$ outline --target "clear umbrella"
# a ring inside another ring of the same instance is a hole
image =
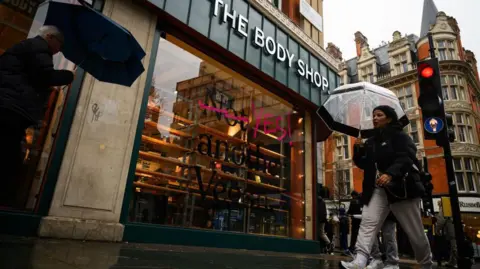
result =
[[[351,136],[358,137],[361,132],[361,137],[368,137],[372,135],[373,130],[372,113],[374,108],[380,105],[387,105],[395,109],[400,122],[404,127],[410,123],[396,95],[391,91],[385,88],[366,82],[359,82],[361,83],[350,84],[339,87],[332,91],[328,99],[318,111],[319,115],[331,129]]]

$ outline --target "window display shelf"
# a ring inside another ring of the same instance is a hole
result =
[[[146,159],[157,161],[166,162],[180,166],[184,167],[188,167],[191,166],[178,160],[173,158],[163,157],[156,155],[158,154],[143,151],[139,151],[139,157]]]
[[[206,155],[199,154],[199,157],[208,159],[212,161],[216,162],[229,167],[241,169],[245,169],[248,167],[244,165],[238,165],[231,162],[222,160]],[[197,151],[196,153],[198,153]]]
[[[161,111],[160,113],[160,109],[157,107],[149,107],[148,110],[152,112],[157,113],[159,117],[165,116],[186,124],[190,125],[193,124],[193,121],[187,119],[180,116],[174,114],[168,111]]]
[[[138,168],[137,167],[136,172],[145,174],[160,178],[173,179],[173,180],[184,181],[188,182],[189,180],[186,178],[181,177],[167,174],[158,172],[155,172],[143,169]]]
[[[260,187],[274,190],[279,191],[286,191],[286,189],[272,185],[263,183],[260,183],[253,180],[248,179],[247,181],[249,185],[254,185]]]
[[[270,179],[281,180],[287,180],[286,178],[282,178],[278,177],[268,174],[267,174],[263,172],[249,169],[248,172],[258,176]]]
[[[163,191],[170,192],[174,192],[184,194],[188,194],[188,191],[178,190],[180,189],[175,189],[167,187],[151,185],[146,183],[139,182],[135,182],[132,184],[136,187],[144,188],[149,189]]]
[[[187,138],[192,138],[192,135],[179,130],[174,129],[152,121],[145,121],[145,127],[150,128],[155,128],[158,130],[162,130],[167,132],[170,134],[176,135],[180,137]]]
[[[214,169],[201,168],[202,172],[211,173],[213,173],[213,171],[216,171],[217,176],[218,176],[221,178],[223,178],[237,181],[241,182],[245,182],[246,179],[241,177],[236,176],[232,174],[230,174]]]
[[[194,125],[196,126],[200,129],[208,132],[208,133],[220,138],[226,139],[226,140],[241,144],[246,144],[247,142],[239,138],[234,137],[222,132],[210,127],[200,124],[198,124]]]
[[[274,151],[266,149],[261,147],[260,149],[260,153],[264,154],[268,156],[280,159],[285,158],[287,157],[283,155]],[[253,150],[257,150],[257,145],[250,143],[249,147]]]
[[[179,150],[183,152],[191,152],[191,150],[180,146],[176,144],[171,143],[158,139],[150,137],[146,135],[142,135],[142,142],[150,143],[152,144],[164,146],[172,148]]]

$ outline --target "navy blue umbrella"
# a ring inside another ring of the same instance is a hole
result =
[[[143,73],[144,69],[141,61],[146,54],[131,33],[122,26],[100,13],[85,4],[81,5],[70,4],[52,1],[42,3],[37,12],[36,20],[42,20],[44,25],[53,25],[59,28],[65,36],[65,42],[62,51],[65,57],[72,62],[76,64],[96,78],[101,81],[118,84],[126,86],[131,86],[136,79]]]

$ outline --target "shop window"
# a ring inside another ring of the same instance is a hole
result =
[[[394,89],[393,91],[396,95],[398,98],[403,109],[406,110],[410,108],[414,107],[413,94],[411,85],[409,85],[398,89]]]
[[[305,174],[304,121],[301,113],[294,110],[292,105],[168,34],[159,41],[152,82],[147,89],[149,93],[146,114],[141,116],[143,127],[133,185],[133,198],[130,205],[129,221],[201,229],[304,238],[305,210]]]
[[[464,82],[462,77],[461,76],[451,75],[443,75],[445,76],[441,76],[443,95],[444,100],[458,100],[465,101],[467,97],[466,95]]]
[[[437,48],[439,60],[443,61],[444,60],[453,60],[457,59],[455,51],[455,46],[453,41],[451,40],[437,40]]]
[[[454,115],[453,119],[455,128],[456,138],[458,142],[471,143],[475,143],[474,128],[474,122],[472,116],[466,113],[453,113]]]
[[[351,192],[350,181],[350,172],[349,168],[344,170],[337,170],[336,175],[336,182],[335,180],[337,194],[335,198],[338,199],[343,199],[348,198]]]
[[[349,136],[345,135],[341,135],[341,136],[336,137],[336,150],[337,160],[345,160],[350,159],[349,146]]]
[[[2,188],[8,192],[8,194],[0,194],[3,196],[0,202],[0,208],[8,210],[34,211],[37,205],[45,179],[46,171],[48,165],[55,139],[55,135],[59,127],[61,117],[66,101],[67,96],[69,96],[70,86],[66,86],[61,88],[52,88],[51,92],[45,96],[44,103],[45,101],[44,117],[38,122],[27,129],[22,144],[22,152],[23,164],[20,170],[15,172],[16,179],[7,187],[3,184]],[[43,14],[36,14],[38,6],[41,1],[31,0],[18,1],[10,0],[0,1],[0,56],[9,48],[27,38],[36,36],[38,32],[40,25],[32,23],[36,15],[41,17]],[[67,60],[60,53],[54,56],[54,65],[56,69],[62,69],[75,70],[75,65]],[[76,1],[69,0],[71,3]]]
[[[461,158],[454,158],[454,163],[455,175],[457,183],[457,187],[459,192],[477,192],[477,188],[478,180],[480,177],[480,171],[478,161],[472,158],[466,157]]]
[[[418,133],[417,120],[411,120],[409,125],[407,125],[404,129],[405,132],[410,135],[415,144],[419,145],[419,137]]]

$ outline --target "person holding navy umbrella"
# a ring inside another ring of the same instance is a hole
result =
[[[47,25],[40,28],[38,36],[23,41],[6,50],[0,57],[0,124],[1,128],[0,135],[0,181],[2,185],[0,189],[0,206],[11,206],[16,186],[15,181],[22,164],[22,155],[21,144],[27,128],[42,119],[44,111],[44,106],[51,91],[51,86],[60,86],[70,84],[74,78],[74,74],[67,70],[54,70],[53,55],[57,54],[62,48],[64,40],[63,35],[56,27]]]

